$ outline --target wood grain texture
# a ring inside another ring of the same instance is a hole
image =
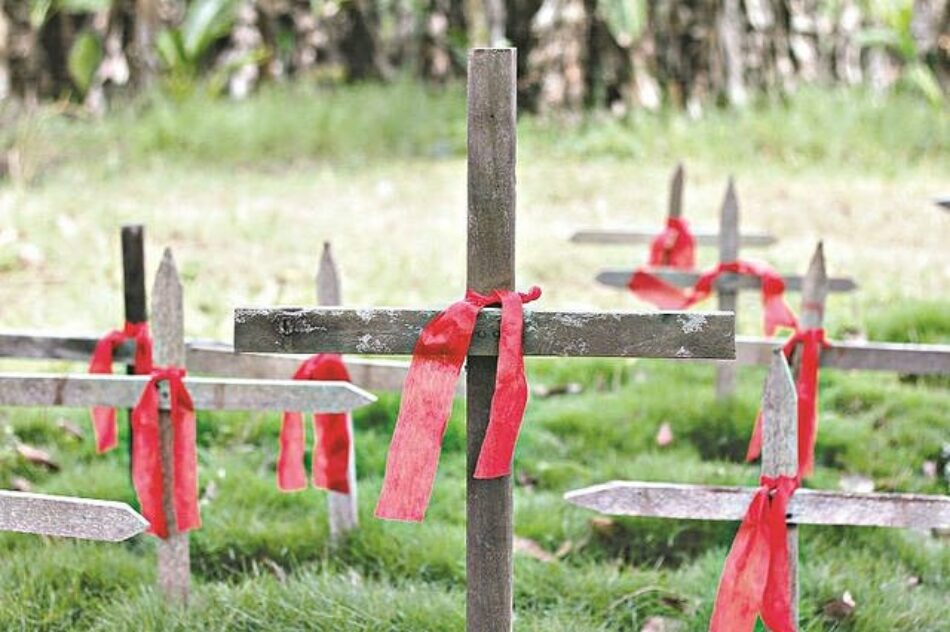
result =
[[[189,376],[184,380],[197,410],[296,410],[330,412],[345,412],[374,401],[375,396],[349,383],[309,381],[244,379],[240,378],[206,378]],[[0,375],[0,406],[30,406],[73,407],[102,406],[131,407],[136,404],[149,377],[144,376],[28,373],[8,373]]]
[[[468,79],[468,180],[467,287],[481,292],[515,288],[516,130],[516,50],[508,49],[474,49],[469,56]],[[467,591],[466,628],[471,632],[509,632],[513,627],[513,518],[511,476],[488,480],[475,479],[473,475],[487,427],[493,394],[497,361],[494,357],[474,356],[470,353],[467,362],[467,518],[466,541]]]
[[[143,532],[148,526],[148,522],[125,503],[100,500],[10,491],[0,491],[0,531],[7,531],[112,542],[123,541]]]
[[[157,542],[157,573],[159,590],[167,601],[186,605],[190,592],[190,547],[188,534],[178,531],[173,499],[175,463],[173,447],[174,432],[168,407],[169,399],[167,383],[161,383],[159,390],[160,398],[159,427],[162,473],[162,504],[169,534]],[[183,292],[171,250],[166,248],[157,272],[152,292],[152,328],[154,351],[154,362],[156,367],[185,367],[183,308]]]
[[[680,287],[692,287],[698,280],[701,273],[697,272],[668,269],[656,269],[651,272],[668,283]],[[634,269],[609,268],[603,270],[597,274],[596,280],[600,283],[607,286],[626,289]],[[716,282],[717,291],[727,288],[735,288],[740,290],[753,289],[758,289],[762,286],[759,278],[729,274],[723,274]],[[829,278],[829,291],[833,293],[846,293],[854,291],[858,286],[853,280],[846,278]],[[786,291],[795,292],[802,290],[803,277],[795,275],[783,275]]]
[[[826,301],[829,290],[829,281],[826,271],[823,243],[819,241],[816,248],[803,281],[802,292],[802,301],[799,319],[799,323],[802,329],[822,328]]]
[[[568,492],[564,497],[568,502],[609,515],[708,520],[741,521],[757,488],[616,481]],[[799,489],[792,497],[789,507],[789,522],[801,525],[825,525],[915,528],[922,529],[950,527],[950,497],[910,494],[861,493]]]
[[[331,542],[337,543],[345,534],[358,527],[358,517],[357,482],[355,456],[355,436],[351,417],[347,417],[347,431],[351,439],[349,446],[347,479],[350,492],[346,495],[330,490],[327,495],[329,528]],[[334,306],[342,304],[342,297],[340,276],[332,255],[330,243],[325,241],[315,280],[317,303],[324,306]]]
[[[739,256],[739,207],[734,180],[730,175],[720,214],[720,232],[719,259],[720,263],[735,261]],[[715,391],[717,399],[723,399],[734,395],[736,384],[736,363],[718,363],[716,369]],[[719,289],[717,293],[718,307],[720,311],[736,313],[737,307],[738,289],[726,286]]]
[[[544,312],[525,309],[524,355],[535,356],[641,357],[691,359],[730,359],[734,357],[734,315],[715,312]],[[283,308],[273,309],[239,308],[235,312],[235,347],[242,352],[308,353],[331,352],[383,355],[410,355],[423,326],[437,314],[437,310],[384,309]],[[496,354],[500,309],[486,308],[479,314],[469,353],[473,356],[492,356]]]
[[[586,229],[575,232],[570,238],[572,243],[607,245],[638,245],[651,243],[659,232],[659,228],[639,228],[619,229]],[[777,238],[768,234],[751,232],[740,234],[740,247],[768,247],[778,242]],[[692,231],[697,246],[719,246],[720,234],[715,231],[703,230]]]
[[[668,216],[671,218],[678,218],[682,216],[683,208],[683,198],[685,178],[685,173],[683,163],[678,163],[671,178],[669,199]]]

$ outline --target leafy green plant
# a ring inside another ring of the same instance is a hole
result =
[[[91,85],[96,72],[103,58],[103,52],[101,43],[98,37],[90,31],[84,31],[76,39],[70,49],[67,61],[68,71],[73,82],[82,93],[86,93]]]
[[[198,73],[206,55],[216,41],[227,34],[233,25],[235,9],[237,5],[236,0],[196,0],[189,5],[180,28],[165,30],[158,35],[157,48],[161,60],[172,73],[194,78]]]
[[[943,99],[942,89],[932,69],[923,61],[911,28],[914,4],[912,0],[878,0],[871,3],[871,12],[883,25],[866,29],[859,34],[858,42],[865,48],[882,48],[893,54],[901,61],[903,69],[899,83],[910,91],[919,93],[934,105],[939,105]]]
[[[648,4],[645,0],[599,0],[597,4],[597,11],[606,24],[616,42],[622,47],[629,47],[637,40],[647,26],[649,13]]]

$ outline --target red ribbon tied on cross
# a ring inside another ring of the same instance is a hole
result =
[[[437,468],[443,437],[451,408],[456,382],[470,345],[478,313],[486,306],[501,304],[501,316],[496,379],[488,425],[474,473],[475,478],[486,479],[502,477],[510,474],[515,445],[519,433],[528,395],[522,350],[523,304],[539,299],[541,289],[533,286],[526,294],[500,289],[484,295],[468,290],[464,300],[454,303],[434,317],[423,329],[414,349],[388,457],[382,491],[375,512],[378,518],[419,522],[424,518]]]
[[[781,276],[770,266],[763,262],[748,260],[739,260],[719,264],[703,273],[692,288],[684,290],[670,284],[648,271],[644,270],[636,270],[628,283],[628,288],[640,298],[662,309],[686,309],[708,297],[712,292],[716,281],[721,275],[729,273],[756,277],[761,280],[765,334],[771,336],[779,326],[797,329],[797,321],[793,313],[784,300],[785,283]]]
[[[758,614],[771,632],[793,632],[797,629],[793,615],[786,516],[789,500],[799,485],[797,477],[763,477],[731,546],[724,566],[709,627],[709,632],[752,632]]]
[[[652,240],[650,247],[649,266],[662,266],[683,269],[692,269],[695,264],[695,240],[685,219],[678,217],[668,217],[665,229]]]
[[[150,524],[148,532],[163,538],[168,537],[168,528],[163,503],[163,469],[159,420],[159,400],[158,383],[164,381],[168,383],[170,417],[172,430],[173,484],[172,502],[178,532],[184,532],[199,527],[201,523],[198,502],[196,435],[194,405],[182,380],[186,370],[176,367],[153,368],[151,377],[132,412],[133,439],[132,450],[132,479],[143,514]]]
[[[114,349],[132,339],[135,343],[134,368],[135,374],[146,375],[152,371],[152,343],[147,322],[132,323],[126,322],[122,330],[113,330],[101,338],[95,346],[88,370],[89,374],[112,374]],[[91,409],[97,452],[103,453],[117,446],[116,410],[112,407],[98,406]]]
[[[314,486],[344,494],[350,494],[348,475],[351,446],[351,424],[349,415],[344,413],[318,413],[313,415],[314,438],[312,460],[312,478]],[[305,436],[303,417],[300,412],[284,411],[280,436],[280,451],[277,467],[278,488],[284,491],[294,491],[306,488],[307,478],[304,464]],[[341,356],[337,354],[317,354],[304,361],[293,375],[294,380],[350,381],[350,377]]]
[[[783,352],[789,362],[796,347],[801,344],[801,359],[796,382],[797,399],[799,477],[804,478],[813,473],[818,421],[817,411],[818,384],[821,350],[830,346],[821,327],[796,332],[788,339],[783,347]],[[760,455],[762,447],[762,416],[760,412],[757,418],[746,456],[746,461],[752,461]]]

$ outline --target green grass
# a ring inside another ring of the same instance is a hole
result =
[[[217,102],[198,94],[180,101],[158,96],[125,105],[100,122],[44,111],[0,130],[0,144],[20,152],[29,178],[0,186],[0,298],[3,327],[98,331],[114,326],[122,309],[115,228],[124,221],[147,222],[149,270],[158,262],[159,246],[172,245],[183,277],[188,335],[228,337],[233,305],[312,302],[311,273],[323,239],[333,238],[347,303],[443,305],[461,292],[465,193],[465,113],[462,87],[433,90],[406,82],[388,87],[272,87],[244,103]],[[519,136],[519,280],[544,286],[544,308],[631,308],[630,297],[591,285],[596,268],[642,261],[643,251],[565,246],[566,234],[580,225],[660,224],[671,162],[688,161],[687,210],[698,226],[713,224],[726,174],[738,175],[744,226],[780,234],[781,246],[755,253],[786,269],[803,269],[817,236],[824,238],[832,274],[853,274],[862,287],[859,295],[830,299],[828,331],[891,341],[947,342],[950,332],[945,251],[950,225],[930,204],[950,165],[946,113],[903,96],[804,91],[785,103],[760,104],[740,114],[714,110],[697,122],[678,114],[633,115],[623,122],[595,115],[573,125],[522,117]],[[399,397],[390,394],[356,413],[361,529],[334,548],[328,541],[325,497],[315,490],[285,496],[274,489],[279,414],[205,414],[198,415],[200,474],[204,526],[192,535],[194,598],[189,610],[167,609],[153,590],[155,543],[147,536],[114,546],[0,533],[0,630],[461,630],[464,625],[464,404],[458,401],[448,427],[432,504],[422,525],[395,524],[372,519]],[[687,631],[704,631],[734,524],[630,519],[605,520],[562,502],[564,491],[613,479],[754,485],[758,467],[741,463],[761,392],[763,370],[743,369],[734,400],[715,402],[712,366],[651,361],[533,360],[528,363],[531,384],[581,383],[583,394],[531,400],[516,457],[516,534],[563,556],[549,564],[516,554],[516,631],[639,630],[652,615],[675,619]],[[934,631],[945,629],[950,553],[945,540],[911,530],[802,527],[802,630]],[[822,372],[816,487],[835,489],[846,474],[871,477],[879,490],[941,494],[950,492],[942,451],[950,436],[950,392],[942,381],[909,382],[893,375]],[[26,476],[40,491],[132,501],[126,442],[107,456],[96,456],[84,411],[2,409],[0,413],[0,487]],[[62,465],[50,473],[17,456],[17,440],[44,448]],[[825,617],[822,606],[849,591],[858,606],[844,621]],[[759,331],[759,298],[749,295],[740,304],[740,331]],[[59,418],[70,418],[87,433],[80,441],[56,428]],[[674,443],[659,448],[654,439],[663,422],[673,428]],[[35,245],[41,261],[23,260],[18,246]],[[924,474],[928,460],[939,466],[936,478]]]

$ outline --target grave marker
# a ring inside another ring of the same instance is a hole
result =
[[[636,245],[649,244],[657,235],[656,229],[586,229],[575,232],[569,240],[575,243],[610,245]],[[685,175],[682,163],[676,166],[670,181],[670,190],[668,204],[668,218],[681,217]],[[739,244],[744,247],[766,247],[777,243],[776,237],[767,234],[754,232],[740,234]],[[719,232],[697,230],[692,233],[698,246],[720,246],[722,231],[721,226]]]
[[[797,524],[894,527],[924,529],[950,527],[950,497],[913,494],[856,493],[798,489],[791,498],[787,512],[791,595],[797,621],[798,581]],[[567,502],[608,515],[710,520],[741,520],[758,489],[754,488],[615,481],[569,492],[565,496]],[[767,476],[795,476],[798,470],[797,407],[795,388],[787,362],[780,350],[775,350],[763,397],[764,425],[762,473]]]
[[[476,49],[470,53],[468,81],[469,116],[468,197],[468,288],[477,291],[514,288],[515,168],[515,49]],[[511,476],[483,481],[472,476],[486,428],[494,389],[500,310],[488,308],[480,311],[468,353],[467,372],[467,469],[467,573],[468,577],[467,626],[470,631],[510,631],[512,623],[512,497]],[[721,358],[732,357],[733,315],[716,313],[588,313],[524,311],[523,348],[524,355],[583,356],[628,356],[674,358]],[[240,308],[235,311],[235,346],[238,351],[298,353],[322,352],[411,355],[421,330],[438,312],[412,309],[381,309],[289,308],[267,309]]]
[[[374,397],[349,383],[308,381],[185,377],[184,383],[197,410],[251,409],[256,410],[312,410],[330,412],[344,412],[373,401]],[[103,406],[132,407],[137,403],[151,376],[106,375],[0,374],[0,406],[66,406],[70,407]],[[158,543],[158,576],[160,589],[169,600],[182,603],[187,601],[189,589],[189,551],[187,534],[177,532],[171,493],[174,465],[171,450],[172,439],[167,382],[159,382],[159,419],[163,482],[163,505],[170,535]],[[166,250],[158,271],[152,293],[154,352],[156,366],[183,366],[185,358],[183,327],[182,289],[170,250]]]

